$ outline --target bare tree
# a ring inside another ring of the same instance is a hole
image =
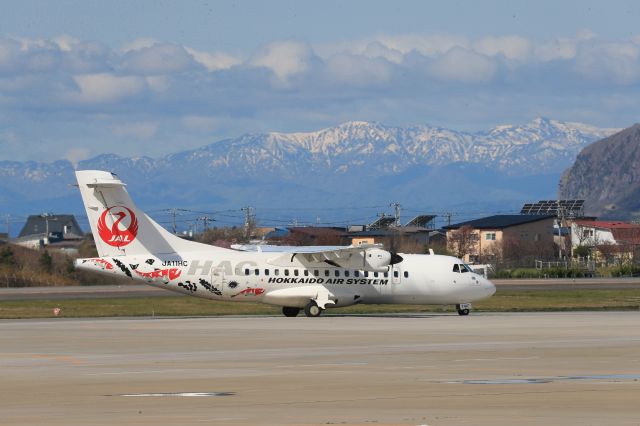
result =
[[[470,225],[465,225],[456,230],[452,230],[449,234],[447,243],[450,251],[458,258],[463,258],[465,255],[474,253],[479,240],[479,236]]]

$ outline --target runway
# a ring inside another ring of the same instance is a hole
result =
[[[239,425],[399,424],[416,425],[602,425],[640,425],[640,315],[636,312],[579,312],[575,313],[476,314],[464,318],[456,315],[340,316],[314,318],[240,317],[169,319],[69,319],[0,321],[0,424],[5,425],[149,425],[204,424]]]

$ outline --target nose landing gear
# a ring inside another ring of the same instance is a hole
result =
[[[457,311],[460,316],[464,316],[469,315],[471,307],[471,304],[469,303],[465,303],[461,304],[457,304],[456,307]]]

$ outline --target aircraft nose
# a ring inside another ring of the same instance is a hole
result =
[[[489,280],[485,278],[484,280],[483,278],[483,287],[486,291],[486,297],[489,297],[496,293],[496,289],[495,284],[494,284]]]

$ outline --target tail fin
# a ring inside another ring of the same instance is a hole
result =
[[[222,248],[185,240],[170,233],[136,207],[125,188],[125,184],[114,174],[103,171],[86,170],[88,171],[76,171],[76,176],[98,252],[100,257],[127,255],[164,254],[198,251],[228,251]]]

